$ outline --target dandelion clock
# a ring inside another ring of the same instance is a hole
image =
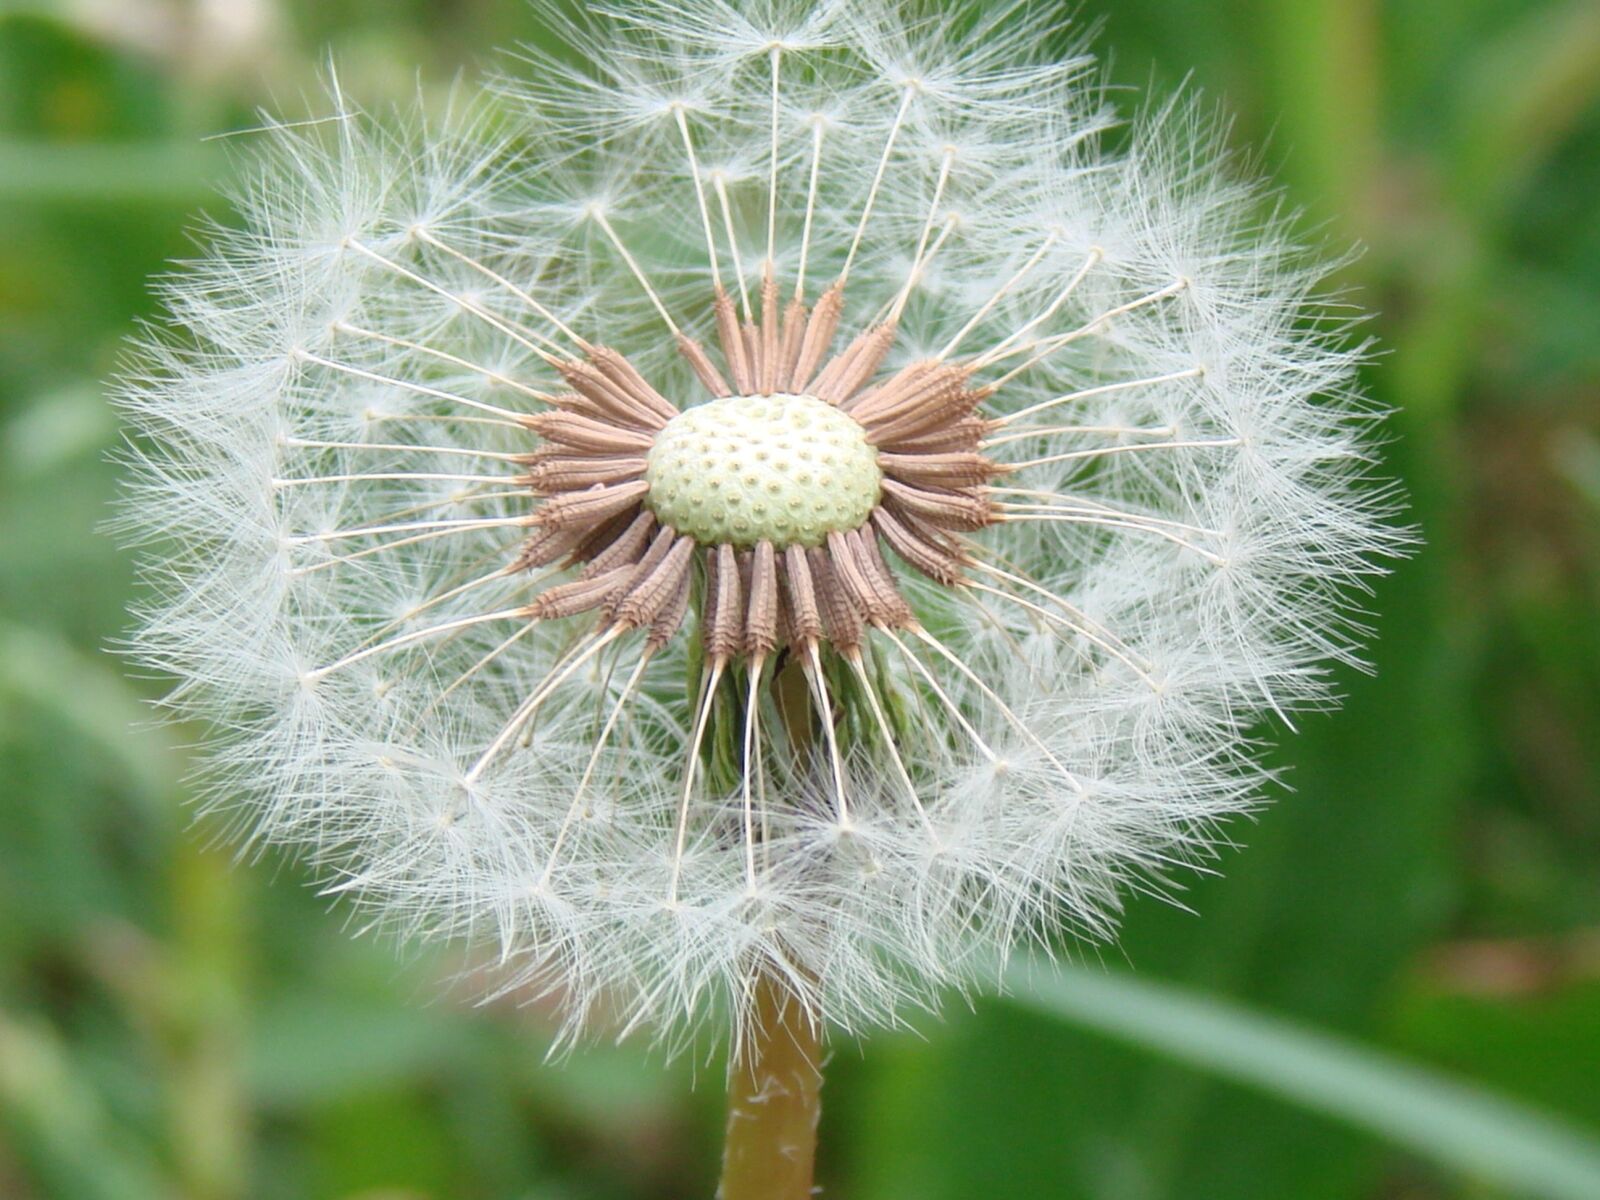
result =
[[[823,1047],[985,983],[1019,943],[1111,937],[1122,898],[1199,856],[1260,791],[1254,723],[1328,700],[1326,668],[1358,652],[1344,598],[1403,537],[1382,523],[1393,497],[1367,484],[1372,416],[1352,389],[1360,349],[1316,290],[1325,266],[1293,244],[1257,185],[1236,175],[1210,121],[1187,101],[1119,118],[1086,57],[1056,59],[1046,10],[684,1],[600,14],[448,112],[368,114],[334,87],[326,118],[251,135],[237,224],[165,284],[171,330],[151,335],[120,389],[135,446],[125,526],[146,544],[147,595],[132,651],[174,678],[170,712],[207,724],[207,797],[249,839],[291,847],[380,927],[477,946],[497,986],[560,1012],[567,1040],[637,1031],[678,1047],[704,1030],[730,1045],[727,1200],[808,1195]]]

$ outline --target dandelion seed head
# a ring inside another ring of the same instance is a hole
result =
[[[554,1003],[571,1035],[648,1029],[676,1046],[719,1008],[739,1018],[753,972],[779,977],[810,1014],[848,1031],[899,1021],[1028,940],[1110,937],[1129,893],[1168,894],[1174,872],[1214,855],[1223,822],[1259,802],[1256,721],[1329,703],[1329,665],[1358,662],[1363,632],[1346,597],[1404,544],[1390,490],[1370,483],[1372,412],[1357,392],[1350,316],[1318,299],[1327,267],[1223,149],[1218,124],[1187,98],[1139,112],[1115,150],[1102,137],[1118,118],[1086,54],[1048,55],[1044,16],[1025,7],[915,15],[899,5],[662,0],[553,26],[577,54],[531,51],[491,95],[435,116],[361,113],[334,87],[332,121],[267,130],[239,193],[240,226],[214,229],[207,254],[164,282],[171,332],[151,334],[120,390],[135,436],[124,530],[144,547],[147,589],[131,651],[174,677],[170,712],[210,723],[208,799],[247,837],[296,849],[381,927],[481,947],[491,990]]]

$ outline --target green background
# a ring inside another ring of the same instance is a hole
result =
[[[1427,547],[1378,587],[1377,677],[1349,677],[1343,712],[1308,717],[1278,755],[1290,785],[1185,898],[1196,912],[1136,901],[1120,946],[1082,952],[1086,980],[1054,1017],[991,1000],[833,1054],[822,1134],[825,1194],[855,1200],[1023,1198],[1600,1196],[1600,609],[1600,6],[1590,0],[1123,0],[1083,8],[1118,81],[1167,93],[1186,76],[1235,115],[1238,144],[1258,148],[1313,227],[1366,251],[1343,275],[1382,343],[1370,390],[1397,411],[1388,463],[1405,480]],[[127,334],[153,310],[147,279],[190,248],[196,211],[228,216],[216,190],[229,166],[209,134],[250,125],[255,105],[300,112],[330,53],[349,92],[368,102],[444,87],[459,70],[498,64],[492,48],[543,37],[535,12],[512,0],[66,0],[58,5],[0,5],[0,1197],[129,1200],[706,1197],[715,1171],[720,1066],[603,1046],[546,1066],[549,1027],[535,1011],[471,1005],[436,982],[457,961],[349,939],[343,920],[273,856],[239,864],[183,808],[183,730],[135,728],[160,681],[128,678],[108,651],[134,587],[129,559],[97,531],[115,489],[116,420],[101,392]],[[1282,1018],[1342,1039],[1306,1061],[1257,1045],[1266,1088],[1246,1086],[1250,1044]],[[1377,1056],[1446,1074],[1465,1086],[1384,1109]],[[1490,1090],[1532,1111],[1490,1111],[1484,1137],[1457,1119]],[[1156,984],[1171,1004],[1140,1029],[1135,995]],[[1205,1024],[1218,1002],[1239,1007],[1237,1040]],[[1412,1118],[1456,1131],[1431,1148],[1401,1128]],[[1545,1174],[1518,1165],[1550,1136]],[[1336,1103],[1340,1064],[1359,1068]]]

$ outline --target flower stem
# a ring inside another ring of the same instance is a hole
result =
[[[718,1193],[719,1200],[810,1200],[822,1078],[820,1029],[782,983],[764,971],[756,983],[751,1017],[728,1071],[728,1103],[722,1177]]]

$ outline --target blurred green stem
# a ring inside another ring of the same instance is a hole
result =
[[[1298,200],[1310,204],[1316,217],[1330,216],[1342,222],[1346,232],[1370,228],[1371,182],[1381,159],[1380,111],[1384,88],[1382,65],[1376,49],[1381,41],[1376,0],[1302,0],[1289,4],[1273,1],[1257,5],[1253,18],[1262,37],[1271,111],[1280,116],[1286,158],[1284,169]]]
[[[1407,305],[1415,314],[1396,343],[1403,349],[1393,364],[1394,390],[1416,421],[1430,419],[1463,397],[1465,376],[1497,295],[1495,274],[1507,227],[1516,225],[1510,211],[1551,155],[1600,96],[1600,8],[1590,0],[1575,0],[1567,5],[1539,9],[1481,52],[1475,70],[1466,70],[1459,101],[1460,125],[1440,186],[1442,211],[1422,261],[1406,267],[1416,293]]]
[[[178,954],[177,992],[168,995],[167,1036],[171,1061],[168,1112],[184,1200],[234,1200],[247,1192],[249,1107],[240,1081],[243,1050],[240,913],[237,876],[228,857],[201,846],[193,832],[176,847],[171,872],[173,912]]]

